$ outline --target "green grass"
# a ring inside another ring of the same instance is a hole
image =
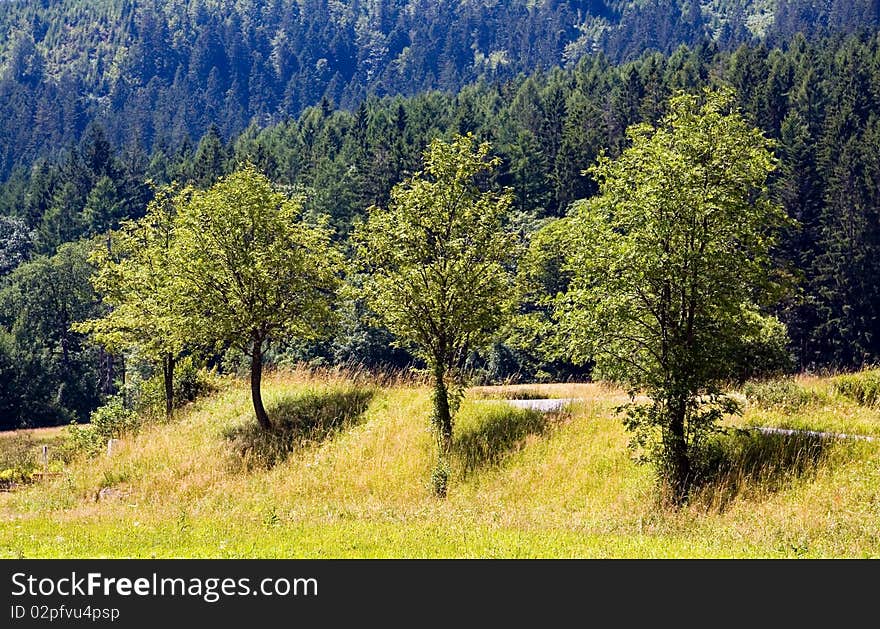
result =
[[[880,436],[880,407],[860,402],[841,392],[839,386],[841,375],[833,378],[800,377],[793,380],[787,379],[779,383],[760,384],[762,390],[777,389],[777,394],[749,398],[749,387],[744,392],[748,402],[740,424],[748,426],[764,426],[811,430],[859,435]],[[863,374],[854,374],[848,378],[859,380]]]
[[[431,391],[426,387],[390,384],[376,389],[343,378],[282,374],[266,379],[264,391],[268,410],[303,437],[270,465],[243,466],[239,438],[254,424],[246,383],[235,382],[212,397],[192,404],[174,423],[147,425],[138,435],[123,440],[115,455],[71,462],[62,476],[0,496],[0,557],[880,557],[880,444],[835,442],[821,445],[756,435],[722,445],[728,455],[691,505],[676,512],[657,507],[651,470],[630,460],[626,434],[613,411],[626,394],[602,385],[551,385],[557,396],[581,398],[563,413],[546,416],[468,397],[458,415],[448,499],[439,501],[431,493],[430,478],[436,455],[428,423]],[[865,426],[877,421],[877,412],[833,393],[829,380],[811,379],[799,383],[825,393],[821,401],[800,407],[795,413],[751,405],[739,422],[808,422],[816,413],[821,420],[810,428]]]
[[[841,375],[832,379],[832,388],[841,395],[849,398],[862,406],[880,407],[880,369],[874,369],[852,374]]]

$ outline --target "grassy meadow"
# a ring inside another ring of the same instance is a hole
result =
[[[147,423],[136,436],[125,437],[111,455],[73,458],[55,475],[0,495],[0,557],[822,557],[880,557],[880,441],[826,440],[735,431],[721,442],[726,458],[686,508],[675,511],[658,506],[651,467],[634,463],[616,407],[627,400],[624,392],[603,384],[559,384],[472,388],[456,420],[453,468],[448,499],[435,499],[429,482],[436,455],[434,439],[428,427],[430,389],[405,381],[375,385],[353,376],[281,372],[264,380],[264,398],[271,417],[285,426],[283,443],[265,441],[255,429],[247,382],[229,381],[220,392],[185,407],[171,423]],[[728,426],[776,426],[880,436],[880,410],[870,398],[861,399],[833,378],[804,377],[747,386],[740,392],[747,411]],[[502,399],[542,397],[579,398],[563,412],[547,414],[512,408]],[[3,434],[0,451],[21,438]],[[48,430],[44,438],[56,444],[59,431]]]

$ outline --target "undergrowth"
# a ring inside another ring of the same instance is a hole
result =
[[[747,382],[742,389],[743,394],[749,402],[765,409],[774,409],[789,412],[795,412],[805,407],[823,401],[823,395],[816,391],[805,387],[792,378],[782,378],[777,380],[757,381]]]

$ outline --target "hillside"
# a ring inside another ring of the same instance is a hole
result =
[[[254,121],[263,124],[293,116],[324,99],[351,110],[368,95],[411,94],[433,89],[454,91],[478,79],[509,79],[520,73],[573,64],[584,56],[603,51],[612,61],[625,61],[651,49],[669,54],[679,46],[712,39],[727,48],[757,38],[786,39],[800,30],[809,34],[877,26],[877,7],[869,0],[829,2],[820,10],[805,0],[729,0],[700,3],[693,0],[594,0],[526,2],[470,2],[278,0],[270,2],[115,0],[66,0],[51,3],[17,0],[1,4],[0,19],[0,178],[79,139],[91,121],[101,122],[116,146],[135,146],[148,152],[161,143],[176,146],[187,138],[200,138],[212,123],[228,138]]]
[[[308,398],[313,409],[356,391],[367,394],[367,407],[326,436],[303,441],[286,460],[266,470],[252,452],[244,462],[226,436],[253,421],[244,382],[231,381],[225,390],[186,409],[174,423],[149,425],[136,437],[124,439],[113,455],[73,461],[58,478],[0,496],[0,556],[49,557],[739,557],[880,557],[880,447],[876,442],[834,441],[766,435],[731,437],[724,449],[728,465],[685,510],[657,510],[650,468],[634,464],[627,449],[627,436],[611,409],[626,396],[601,384],[531,385],[516,396],[544,395],[581,398],[566,413],[544,416],[484,398],[513,395],[510,388],[471,389],[456,428],[455,465],[449,497],[443,502],[433,497],[427,480],[434,462],[432,437],[427,428],[429,389],[403,382],[380,388],[343,378],[281,373],[266,382],[267,400],[273,413],[291,413]],[[831,379],[803,378],[747,388],[748,409],[740,424],[785,425],[880,435],[880,418],[875,407],[864,406],[842,395]]]

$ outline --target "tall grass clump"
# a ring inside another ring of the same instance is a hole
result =
[[[472,393],[473,399],[495,399],[518,400],[530,400],[547,399],[555,396],[539,389],[538,388],[495,388],[490,390],[486,389],[475,389]]]
[[[804,387],[792,378],[782,378],[773,380],[759,381],[749,381],[742,387],[742,393],[750,403],[754,404],[763,409],[795,412],[805,407],[821,401],[822,397],[818,392]]]
[[[506,454],[519,448],[528,436],[542,434],[547,427],[548,419],[545,414],[535,410],[514,408],[506,405],[494,406],[480,409],[479,413],[464,413],[459,428],[459,433],[454,440],[452,448],[453,455],[460,465],[462,474],[466,475],[484,466],[498,464]]]
[[[796,479],[813,476],[819,468],[828,458],[836,443],[831,440],[808,434],[795,434],[791,435],[764,433],[757,430],[735,429],[717,433],[709,442],[695,468],[694,486],[697,503],[722,510],[733,500],[739,497],[759,499],[783,489]]]
[[[872,369],[855,373],[836,376],[832,380],[832,389],[837,393],[854,401],[863,406],[870,407],[880,407],[880,369]]]
[[[0,449],[0,489],[7,489],[19,483],[27,481],[31,478],[32,473],[37,470],[38,466],[35,441],[26,434],[3,438]]]

